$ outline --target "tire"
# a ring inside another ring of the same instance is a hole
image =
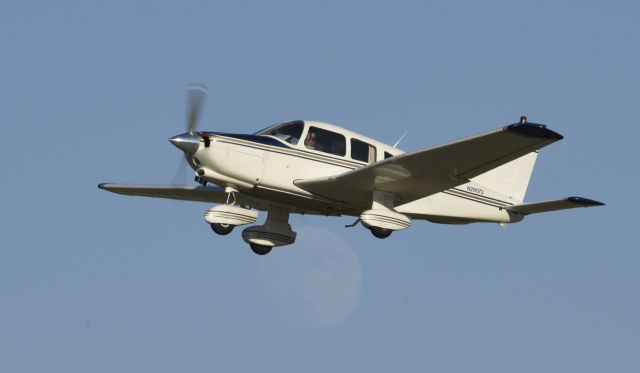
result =
[[[213,231],[219,235],[226,235],[232,232],[235,226],[230,224],[212,223],[210,225]]]
[[[250,246],[253,252],[258,255],[265,255],[269,253],[271,251],[272,247],[263,245],[253,244],[253,242]]]
[[[390,235],[393,231],[389,229],[382,228],[376,227],[371,227],[370,230],[373,235],[377,238],[382,239],[389,237]]]

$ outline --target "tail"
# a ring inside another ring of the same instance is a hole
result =
[[[524,197],[530,180],[537,157],[538,152],[534,151],[514,160],[478,176],[471,180],[505,196],[512,198],[520,203],[524,201]]]

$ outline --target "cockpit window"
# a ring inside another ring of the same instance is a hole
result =
[[[320,151],[340,156],[344,156],[346,153],[346,140],[344,136],[338,133],[315,127],[310,127],[305,138],[304,143],[305,147],[311,149]]]
[[[257,132],[256,135],[260,135],[273,136],[281,139],[289,143],[294,145],[298,144],[300,138],[302,134],[304,126],[304,121],[292,121],[279,124]]]

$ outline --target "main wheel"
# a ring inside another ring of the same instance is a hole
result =
[[[231,233],[235,226],[230,224],[215,223],[211,223],[210,225],[213,231],[218,234],[221,235],[226,235],[230,233]]]
[[[389,229],[382,228],[376,227],[371,227],[370,230],[373,235],[378,238],[381,239],[387,238],[393,231]]]
[[[263,245],[255,244],[251,243],[250,246],[253,252],[258,255],[265,255],[269,253],[271,251],[272,247]]]

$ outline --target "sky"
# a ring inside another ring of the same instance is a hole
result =
[[[55,1],[4,1],[0,3],[0,120],[3,130],[0,158],[2,174],[0,228],[0,372],[221,372],[226,371],[402,372],[636,372],[640,370],[640,254],[637,248],[637,198],[625,188],[637,189],[638,88],[640,84],[640,6],[635,1],[312,1]],[[523,115],[564,135],[566,139],[541,150],[525,200],[534,201],[577,195],[606,202],[605,207],[540,214],[502,229],[495,224],[451,226],[414,221],[411,228],[379,241],[362,227],[344,228],[353,219],[293,216],[290,223],[299,234],[295,245],[276,249],[264,258],[253,254],[241,239],[239,229],[224,237],[214,235],[202,218],[208,204],[118,196],[96,188],[102,182],[170,184],[182,155],[166,139],[185,131],[185,84],[196,81],[210,87],[200,129],[249,133],[286,119],[311,119],[334,123],[391,144],[407,130],[401,149],[415,150],[511,124]]]

